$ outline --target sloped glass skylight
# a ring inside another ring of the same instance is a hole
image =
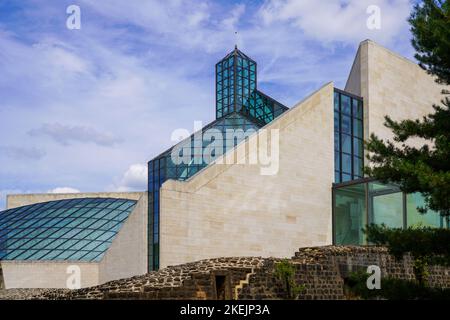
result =
[[[11,209],[0,212],[0,260],[70,260],[91,262],[100,261],[125,221],[137,203],[135,200],[107,198],[79,198],[53,201],[34,204]]]

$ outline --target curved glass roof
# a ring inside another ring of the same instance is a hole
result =
[[[136,200],[109,198],[77,198],[39,203],[6,210],[0,213],[0,260],[53,260],[100,261],[137,202]]]

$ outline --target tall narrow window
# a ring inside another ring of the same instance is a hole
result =
[[[358,179],[363,177],[363,167],[364,163],[363,158],[363,103],[362,98],[357,97],[335,88],[334,95],[334,135],[335,165],[335,182],[338,183]]]

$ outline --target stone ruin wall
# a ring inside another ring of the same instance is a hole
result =
[[[274,273],[274,265],[282,259],[254,257],[233,257],[203,260],[176,266],[169,267],[140,276],[108,282],[99,286],[75,290],[53,289],[22,290],[10,291],[9,296],[4,294],[2,298],[23,299],[201,299],[287,299],[287,293],[281,281]],[[302,299],[346,299],[344,280],[351,272],[363,269],[370,265],[380,266],[382,277],[388,276],[403,279],[414,279],[412,260],[408,254],[399,261],[387,253],[387,248],[370,246],[366,247],[356,246],[325,246],[325,247],[300,248],[290,260],[295,268],[295,282],[306,287],[297,298]],[[450,288],[450,269],[436,266],[429,269],[429,286]]]

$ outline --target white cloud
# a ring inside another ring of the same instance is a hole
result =
[[[74,188],[68,187],[58,187],[48,191],[48,193],[60,194],[61,193],[80,193],[80,190]]]
[[[245,12],[246,8],[244,4],[239,4],[234,7],[231,11],[231,16],[227,17],[222,21],[222,25],[227,29],[232,31],[236,31],[237,24],[238,24],[241,17]]]
[[[179,36],[180,38],[184,36],[186,32],[201,26],[210,16],[210,6],[208,2],[204,1],[190,1],[168,0],[164,1],[156,0],[151,0],[131,2],[127,2],[120,0],[99,1],[95,0],[81,0],[81,9],[85,5],[110,19],[127,23],[131,22],[135,25],[159,34],[169,34]]]
[[[40,42],[33,45],[33,46],[42,56],[42,61],[53,61],[53,67],[63,73],[85,73],[89,72],[89,66],[87,61],[78,56],[74,53],[72,48],[67,44],[63,42]]]
[[[49,136],[57,142],[65,146],[70,145],[70,143],[74,141],[79,142],[94,143],[100,146],[113,146],[122,141],[120,139],[115,137],[111,133],[101,132],[91,127],[85,126],[71,126],[58,123],[53,123],[51,124],[44,124],[39,128],[30,130],[28,133],[32,136],[36,136],[45,135]]]
[[[0,136],[11,145],[26,149],[35,148],[46,152],[45,161],[35,162],[31,171],[27,161],[19,161],[11,156],[0,158],[0,189],[15,187],[46,190],[48,186],[74,184],[85,190],[102,191],[112,184],[113,178],[128,164],[147,160],[170,145],[170,134],[173,128],[191,126],[191,119],[210,120],[209,116],[213,114],[213,88],[210,81],[193,81],[188,78],[196,65],[179,62],[164,66],[162,56],[153,51],[155,59],[122,51],[109,37],[97,30],[93,34],[82,33],[68,45],[61,44],[61,40],[44,37],[37,42],[58,43],[58,48],[63,48],[82,62],[75,67],[69,62],[58,64],[42,52],[42,46],[28,43],[6,34],[0,38],[0,68],[6,77],[0,77]],[[32,134],[49,137],[52,139],[30,139],[30,129]],[[97,147],[114,145],[121,141],[126,141],[117,148],[101,148]],[[17,158],[17,150],[9,149],[8,153]],[[55,47],[47,45],[45,50]],[[66,124],[69,118],[72,124]]]
[[[16,160],[37,160],[42,158],[46,154],[44,150],[39,149],[35,147],[29,147],[11,146],[7,145],[9,146],[0,146],[0,157],[4,156],[9,157]]]
[[[248,2],[244,5],[229,2],[174,0],[164,1],[80,0],[83,23],[83,29],[71,31],[64,28],[65,16],[56,3],[38,0],[23,5],[13,24],[6,19],[0,22],[0,136],[10,155],[0,157],[0,189],[45,190],[55,186],[75,185],[82,190],[146,190],[146,172],[144,164],[125,170],[131,162],[137,164],[150,159],[171,145],[170,136],[175,128],[192,128],[193,120],[211,121],[214,116],[214,64],[234,47],[236,40],[234,31],[238,31],[238,47],[258,62],[258,87],[263,91],[289,106],[325,82],[333,80],[338,84],[345,81],[358,43],[366,37],[357,23],[365,23],[367,14],[360,1],[337,1],[266,1],[260,11],[261,3]],[[381,3],[384,38],[390,41],[397,36],[404,47],[410,47],[406,21],[405,0],[372,0],[371,4]],[[45,150],[45,161],[33,161],[31,171],[29,158],[40,154],[38,150]],[[106,148],[98,146],[116,144],[123,139],[120,148]],[[30,138],[29,130],[49,138]],[[362,9],[362,22],[358,15]],[[399,48],[396,43],[391,49]]]
[[[407,25],[406,20],[411,10],[411,4],[409,0],[337,0],[327,1],[305,0],[268,0],[260,9],[259,14],[266,25],[272,25],[282,23],[290,24],[298,28],[306,35],[313,39],[328,42],[339,42],[350,43],[359,42],[367,38],[386,44],[390,43]],[[381,11],[381,30],[368,30],[366,23],[369,15],[366,11],[370,5],[375,5],[379,7]]]
[[[123,175],[115,189],[120,192],[135,191],[142,191],[147,189],[147,165],[143,164],[133,164],[129,166],[129,167]]]

